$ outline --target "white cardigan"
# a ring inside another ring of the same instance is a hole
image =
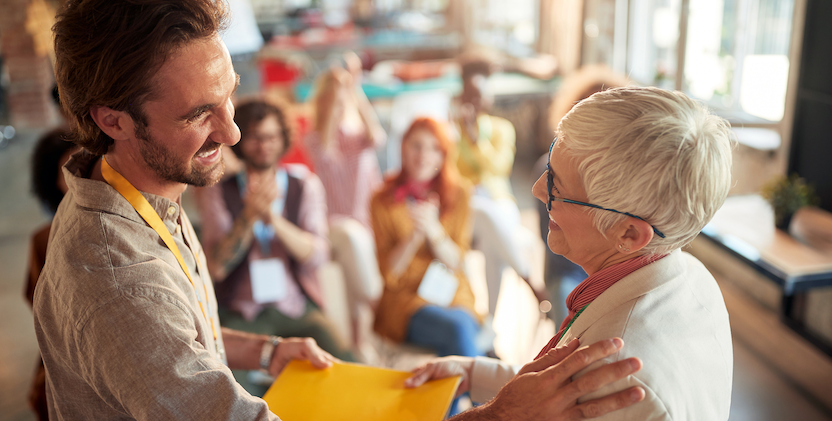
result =
[[[578,336],[582,345],[613,337],[620,337],[626,342],[622,351],[592,365],[573,378],[578,378],[586,372],[603,364],[635,356],[644,361],[642,370],[583,398],[589,400],[634,386],[642,386],[647,396],[642,402],[599,418],[603,420],[692,420],[715,421],[728,419],[732,386],[733,354],[729,320],[721,292],[713,277],[701,263],[689,254],[676,250],[669,255],[632,273],[614,284],[588,306],[559,341],[559,346]],[[496,360],[477,358],[473,368],[471,396],[475,402],[487,402],[517,371],[518,367],[511,367]]]

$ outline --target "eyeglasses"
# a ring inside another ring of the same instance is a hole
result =
[[[570,203],[589,207],[617,213],[621,214],[647,222],[647,221],[640,217],[627,212],[624,212],[588,203],[555,197],[552,193],[553,189],[553,174],[549,163],[551,160],[551,152],[554,145],[558,138],[555,138],[550,146],[547,164],[546,166],[547,182],[547,191],[548,197],[547,206],[547,210],[551,212],[553,200],[565,203]],[[655,234],[661,238],[665,238],[665,235],[651,224],[650,225]]]

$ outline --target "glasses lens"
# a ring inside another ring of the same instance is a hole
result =
[[[548,198],[547,205],[547,210],[551,211],[552,201],[555,199],[552,193],[553,185],[553,179],[551,171],[549,164],[548,163],[546,168],[547,182],[547,194]]]

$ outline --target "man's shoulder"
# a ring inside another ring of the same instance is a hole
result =
[[[288,176],[304,181],[310,178],[318,179],[317,175],[310,170],[306,165],[297,163],[291,163],[283,165],[283,166]]]
[[[39,292],[53,302],[54,310],[65,311],[82,314],[111,300],[130,288],[166,289],[163,279],[174,277],[173,268],[167,261],[161,259],[156,251],[162,252],[166,250],[154,239],[144,238],[154,232],[147,226],[115,214],[94,210],[76,208],[59,210],[53,223],[46,261],[38,286]],[[144,246],[151,243],[151,249]]]
[[[300,186],[306,194],[312,192],[324,194],[324,188],[319,176],[310,170],[306,165],[300,164],[287,164],[284,166],[288,176],[297,180]]]

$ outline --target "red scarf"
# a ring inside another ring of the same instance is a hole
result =
[[[666,256],[666,255],[644,255],[633,258],[601,270],[590,276],[579,284],[569,295],[566,302],[569,311],[568,315],[561,324],[558,332],[540,352],[535,359],[539,358],[555,347],[571,321],[579,310],[593,301],[614,284],[633,272]]]
[[[396,202],[403,202],[407,197],[411,197],[417,200],[425,200],[430,190],[433,180],[429,180],[427,181],[408,181],[395,188],[393,194]]]

